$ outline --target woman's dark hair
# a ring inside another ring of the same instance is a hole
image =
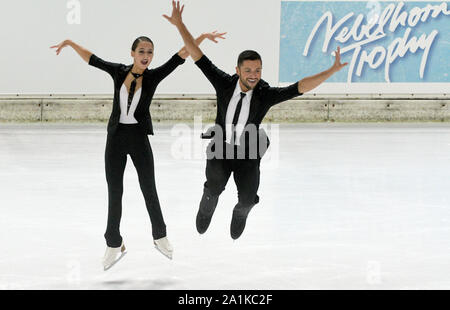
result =
[[[261,57],[256,51],[250,50],[246,50],[241,53],[240,54],[238,58],[238,67],[240,67],[245,60],[260,60],[262,64],[262,60]]]
[[[149,38],[145,36],[141,36],[137,38],[133,43],[132,47],[132,51],[135,51],[140,42],[148,42],[152,43],[153,47],[154,45],[153,41]]]

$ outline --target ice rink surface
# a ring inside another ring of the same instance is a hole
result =
[[[139,186],[136,171],[129,156],[124,179],[123,215],[121,229],[129,253],[107,273],[102,270],[101,261],[105,248],[103,234],[106,226],[107,190],[104,169],[104,150],[106,139],[106,124],[32,124],[28,125],[0,124],[0,289],[295,289],[450,289],[450,124],[302,124],[280,125],[278,142],[274,141],[279,155],[265,158],[261,166],[260,202],[250,213],[246,229],[240,239],[233,241],[229,232],[232,210],[237,200],[236,187],[232,178],[221,197],[209,230],[202,236],[195,230],[195,218],[202,192],[204,177],[205,161],[194,157],[180,158],[174,147],[178,138],[172,135],[172,125],[156,125],[155,136],[149,136],[155,159],[157,188],[171,243],[174,247],[174,258],[171,262],[153,248],[150,223]],[[197,143],[198,136],[192,134],[192,143]]]

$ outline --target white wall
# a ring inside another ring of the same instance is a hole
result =
[[[70,10],[66,7],[68,0],[18,0],[6,2],[2,0],[0,10],[0,35],[1,49],[0,66],[2,73],[0,92],[4,94],[93,93],[112,94],[112,80],[107,74],[84,63],[74,51],[67,47],[58,57],[49,47],[67,38],[71,39],[106,60],[128,64],[132,63],[130,52],[132,41],[140,35],[148,35],[155,42],[155,56],[150,68],[163,63],[182,47],[183,43],[176,29],[163,18],[161,14],[169,14],[171,10],[171,0],[81,0],[81,25],[68,25],[66,18]],[[260,51],[264,62],[264,78],[271,83],[278,82],[278,61],[280,0],[185,0],[184,20],[194,36],[206,31],[228,31],[227,39],[217,44],[206,40],[202,46],[205,53],[215,62],[217,66],[230,73],[234,73],[236,60],[240,51],[251,48]],[[186,63],[161,83],[157,91],[162,94],[169,93],[213,93],[213,89],[190,58]]]
[[[74,51],[67,47],[58,57],[49,47],[67,38],[71,39],[95,53],[103,59],[115,62],[131,63],[130,48],[133,41],[137,36],[146,35],[152,38],[155,43],[155,55],[151,68],[163,63],[182,47],[182,40],[175,28],[160,15],[171,13],[171,0],[78,0],[81,4],[81,25],[68,25],[67,16],[70,10],[67,6],[68,0],[20,0],[10,1],[2,0],[0,10],[0,69],[2,73],[0,83],[0,94],[108,94],[112,93],[112,81],[107,74],[84,63]],[[244,49],[255,49],[263,56],[263,78],[273,85],[277,85],[278,78],[280,18],[280,0],[185,0],[184,21],[195,36],[202,32],[216,30],[228,32],[227,39],[217,45],[208,41],[201,46],[204,51],[214,62],[217,66],[230,73],[234,73],[237,55]],[[190,59],[186,63],[161,83],[157,91],[158,94],[205,93],[213,93],[213,88]],[[430,92],[430,85],[416,85],[408,84],[400,88],[396,85],[377,84],[369,86],[368,90],[374,92],[398,92],[399,89],[406,92]],[[334,83],[325,83],[314,91],[320,93],[335,92],[346,92],[345,85]],[[432,87],[431,92],[449,92],[450,87],[449,83]],[[327,69],[318,67],[317,72]]]

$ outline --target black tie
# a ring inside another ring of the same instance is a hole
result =
[[[233,135],[232,141],[235,141],[232,143],[235,143],[236,135],[236,126],[238,122],[239,117],[242,105],[243,99],[246,95],[247,94],[242,92],[240,93],[241,97],[237,104],[237,105],[233,119],[232,123],[233,127],[232,129]]]
[[[131,83],[129,92],[127,110],[127,114],[128,116],[129,111],[134,95],[136,87],[137,81],[137,79],[141,77],[144,74],[139,74],[131,72],[131,73],[134,77],[134,79]]]

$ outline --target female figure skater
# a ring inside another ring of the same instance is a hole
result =
[[[59,44],[51,47],[56,49],[56,54],[59,55],[62,49],[68,46],[72,47],[84,61],[110,74],[114,81],[114,98],[112,112],[108,123],[105,156],[105,166],[108,189],[108,215],[107,228],[104,236],[106,240],[107,246],[103,261],[104,271],[109,269],[126,254],[126,249],[119,230],[122,210],[123,176],[128,154],[129,154],[137,171],[141,188],[152,225],[152,232],[155,248],[168,258],[172,260],[173,250],[167,238],[166,228],[161,210],[155,185],[154,164],[151,146],[147,135],[153,135],[153,130],[149,108],[156,88],[160,82],[185,61],[189,54],[184,47],[160,67],[153,69],[148,69],[154,54],[154,45],[151,39],[143,36],[136,39],[132,45],[131,56],[134,60],[133,65],[127,65],[105,61],[81,46],[70,40],[66,40]],[[217,43],[218,38],[224,39],[224,33],[211,32],[203,34],[195,40],[199,44],[206,38]]]

